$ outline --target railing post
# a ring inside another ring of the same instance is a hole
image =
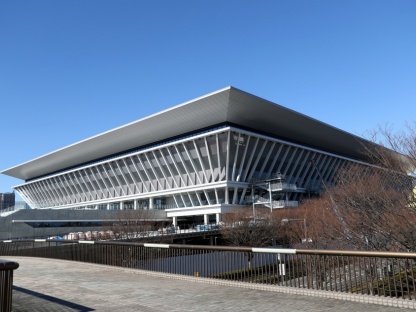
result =
[[[0,260],[0,312],[10,312],[12,309],[12,301],[13,279],[13,271],[19,267],[19,263],[4,260]]]

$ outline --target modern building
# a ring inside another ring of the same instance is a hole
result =
[[[320,194],[325,183],[331,183],[338,168],[353,162],[366,164],[368,160],[363,152],[365,146],[371,143],[361,138],[284,107],[232,87],[231,86],[65,147],[3,171],[2,173],[26,181],[14,188],[31,207],[39,209],[75,209],[98,210],[151,209],[164,211],[174,224],[180,222],[219,222],[223,213],[249,205],[262,205],[272,209],[296,207],[303,198]]]
[[[6,193],[0,193],[0,211],[3,210],[7,209],[11,207],[15,206],[15,193],[13,192],[8,192]]]
[[[24,201],[15,201],[14,210],[31,209],[29,205]]]

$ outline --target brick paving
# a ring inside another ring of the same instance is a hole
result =
[[[160,274],[147,275],[141,271],[75,262],[39,258],[7,257],[7,260],[17,261],[21,265],[14,273],[13,312],[86,311],[145,311],[149,312],[208,311],[314,311],[384,311],[411,311],[410,309],[329,298],[309,296],[256,289],[248,289],[244,283],[234,283],[236,287],[214,284],[209,284],[209,280],[198,278],[184,278],[180,279],[165,277]],[[328,292],[314,292],[310,294],[317,296],[327,296]],[[368,300],[368,297],[356,296],[354,300]],[[397,304],[394,300],[388,304]]]

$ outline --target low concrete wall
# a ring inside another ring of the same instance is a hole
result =
[[[138,219],[157,219],[169,221],[164,210],[78,210],[56,209],[27,209],[17,211],[5,217],[0,217],[0,239],[36,238],[34,237],[44,238],[57,235],[61,236],[73,232],[77,232],[98,231],[103,230],[103,227],[87,227],[83,226],[77,227],[48,227],[36,228],[22,222],[15,222],[21,220],[52,220],[56,221],[63,220],[114,220],[127,219],[131,220]],[[107,226],[104,230],[108,230]]]

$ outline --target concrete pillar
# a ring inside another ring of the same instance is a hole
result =
[[[120,206],[120,210],[123,210],[124,208],[124,202],[122,201],[121,200],[120,204],[119,208]]]
[[[177,217],[172,217],[172,223],[174,227],[175,225],[175,229],[177,225]]]
[[[204,214],[204,223],[205,225],[209,224],[209,215],[208,214]]]
[[[149,199],[149,209],[154,209],[154,199],[155,198],[151,197]]]
[[[137,200],[136,199],[133,201],[134,205],[134,210],[137,210]]]
[[[221,222],[221,213],[216,213],[216,222],[217,224]]]
[[[110,210],[110,203],[107,203],[107,210]]]

